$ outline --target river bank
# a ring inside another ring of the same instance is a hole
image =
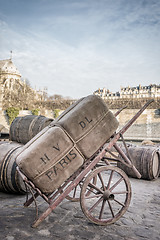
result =
[[[128,130],[124,133],[124,138],[129,141],[135,141],[140,142],[144,140],[149,140],[160,143],[160,115],[156,115],[156,109],[145,109],[145,110]],[[135,114],[140,110],[138,109],[126,109],[122,110],[117,117],[117,119],[119,122],[119,127],[117,131],[123,127],[131,118],[135,116]],[[3,118],[0,113],[0,124],[1,124],[6,127],[5,128],[5,133],[9,132],[9,127],[10,127],[8,123],[7,118],[4,112],[3,113]],[[39,114],[49,118],[54,118],[53,113],[52,111],[48,111],[46,110],[42,115],[41,111]],[[31,112],[27,110],[22,110],[24,111],[20,111],[19,116],[24,116],[29,115],[32,113]],[[111,109],[112,113],[116,113],[117,109]]]

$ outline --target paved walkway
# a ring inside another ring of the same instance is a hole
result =
[[[154,181],[149,181],[130,178],[132,189],[132,199],[128,211],[114,224],[107,226],[100,226],[90,223],[82,213],[79,203],[75,203],[65,200],[47,217],[47,219],[42,222],[37,229],[30,228],[30,224],[33,222],[35,214],[34,204],[27,208],[22,207],[25,200],[25,196],[0,193],[0,240],[48,240],[52,239],[57,240],[119,240],[160,240],[160,178]],[[40,197],[39,199],[39,207],[41,213],[47,206]]]

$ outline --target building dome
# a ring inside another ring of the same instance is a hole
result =
[[[16,67],[13,63],[11,59],[6,59],[8,60],[0,60],[0,75],[10,74],[11,75],[15,75],[20,78],[21,76],[20,72],[18,71]]]

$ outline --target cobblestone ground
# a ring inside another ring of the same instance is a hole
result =
[[[83,214],[81,210],[79,202],[76,203],[65,200],[40,224],[38,228],[34,229],[30,226],[34,219],[35,213],[34,204],[27,208],[22,207],[25,200],[25,196],[20,196],[2,193],[0,193],[0,240],[17,240],[21,239],[26,240],[48,240],[52,239],[57,240],[83,240],[123,240],[142,240],[146,239],[151,240],[160,240],[160,178],[154,181],[148,181],[130,178],[132,189],[132,199],[128,211],[114,224],[107,226],[100,226],[90,223]],[[40,212],[44,211],[47,206],[41,198],[39,198],[39,206]]]

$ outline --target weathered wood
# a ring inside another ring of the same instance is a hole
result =
[[[13,141],[17,141],[17,142],[25,144],[26,143],[30,140],[38,133],[44,128],[50,124],[53,120],[53,119],[45,117],[45,116],[27,115],[23,117],[18,117],[14,119],[10,127],[10,140]]]

